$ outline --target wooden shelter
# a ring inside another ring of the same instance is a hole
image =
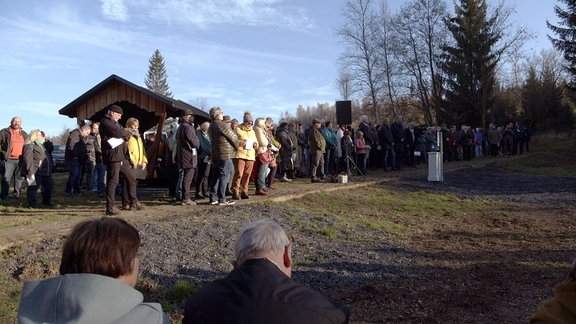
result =
[[[59,110],[59,114],[78,119],[76,124],[81,125],[87,121],[96,122],[101,120],[107,112],[107,108],[113,104],[121,106],[124,113],[120,122],[123,126],[128,118],[133,117],[138,118],[140,125],[140,130],[142,134],[156,125],[156,138],[161,139],[165,121],[167,117],[178,118],[184,109],[191,109],[194,114],[196,126],[209,120],[209,114],[180,100],[176,100],[156,93],[146,88],[134,84],[118,76],[113,74]],[[157,164],[158,156],[153,156],[149,154],[149,177],[152,176]],[[151,154],[156,155],[159,150],[160,140],[156,140]]]

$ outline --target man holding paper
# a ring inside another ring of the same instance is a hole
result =
[[[128,152],[126,141],[130,140],[130,133],[118,123],[123,113],[123,108],[117,105],[113,105],[108,108],[108,114],[100,121],[100,133],[102,140],[102,147],[103,161],[106,166],[107,173],[106,194],[106,213],[109,215],[116,215],[121,212],[115,205],[115,192],[119,181],[120,173],[124,176],[126,180],[130,209],[142,209],[142,204],[137,200],[136,191],[136,180],[134,175],[131,171],[131,167]]]
[[[192,110],[186,108],[181,115],[181,122],[176,134],[177,146],[176,144],[177,150],[176,161],[179,169],[183,170],[182,191],[182,199],[181,203],[183,206],[192,205],[196,205],[195,201],[191,199],[191,185],[198,162],[198,149],[200,146],[200,142],[196,134],[194,127],[194,118]]]

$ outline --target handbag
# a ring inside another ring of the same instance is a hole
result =
[[[265,163],[269,163],[275,159],[269,150],[266,150],[266,151],[258,155],[258,159],[260,163],[265,164]]]

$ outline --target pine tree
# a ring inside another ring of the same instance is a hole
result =
[[[156,93],[172,98],[173,96],[168,84],[167,77],[166,69],[164,63],[164,59],[162,55],[157,48],[149,60],[149,68],[145,82],[146,87]]]
[[[456,5],[455,10],[456,15],[447,19],[446,24],[453,37],[453,46],[444,46],[441,67],[445,75],[446,87],[444,101],[438,117],[439,121],[450,123],[473,125],[487,125],[487,108],[492,99],[495,85],[495,71],[499,56],[496,52],[495,45],[501,37],[498,33],[494,32],[494,27],[497,21],[496,15],[488,19],[486,0],[460,0],[460,5]]]
[[[549,35],[548,36],[552,43],[554,48],[562,52],[566,63],[565,67],[572,77],[571,87],[573,91],[576,84],[576,0],[558,0],[564,3],[567,7],[566,11],[558,5],[555,5],[554,9],[556,14],[561,20],[559,26],[556,26],[547,21],[547,25],[549,29],[559,36],[558,38],[554,38]]]

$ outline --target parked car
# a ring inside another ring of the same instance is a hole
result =
[[[54,165],[54,172],[61,172],[68,171],[68,166],[65,160],[65,148],[66,148],[64,144],[54,144],[54,148],[52,152],[52,156]]]

